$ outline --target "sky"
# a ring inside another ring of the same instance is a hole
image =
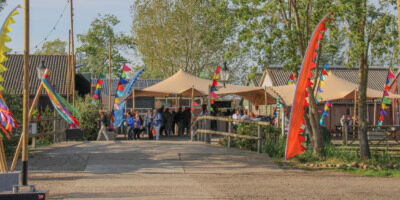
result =
[[[95,18],[100,14],[112,14],[116,15],[120,22],[116,27],[116,32],[130,33],[132,18],[130,11],[130,7],[133,1],[131,0],[73,0],[74,14],[74,24],[75,46],[78,46],[76,35],[79,34],[83,34],[87,32],[91,22]],[[39,45],[50,32],[63,12],[68,0],[30,0],[30,50],[32,54],[35,50],[35,46]],[[15,16],[16,23],[11,25],[12,31],[10,34],[12,41],[6,44],[12,49],[12,53],[23,53],[24,33],[23,8],[20,8],[18,16]],[[70,27],[70,9],[69,2],[63,15],[55,29],[49,36],[47,42],[58,38],[64,41],[68,41],[68,31]],[[18,5],[24,6],[24,0],[7,0],[7,5],[0,14],[0,21],[2,23],[11,10],[15,8]]]

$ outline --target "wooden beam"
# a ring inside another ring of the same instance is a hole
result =
[[[40,84],[35,96],[29,111],[28,118],[28,123],[27,121],[28,125],[31,120],[32,115],[33,111],[35,108],[39,100],[41,92],[42,92],[43,88],[43,84],[42,83]],[[10,170],[11,172],[14,171],[21,147],[24,139],[24,135],[21,135],[19,142],[16,149]],[[51,71],[50,69],[46,69],[44,74],[46,74],[50,76]]]

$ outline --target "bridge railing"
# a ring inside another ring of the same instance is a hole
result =
[[[262,130],[261,126],[267,126],[271,123],[260,121],[244,120],[240,120],[234,119],[230,117],[206,116],[199,116],[192,122],[191,127],[191,141],[203,141],[210,144],[212,135],[217,135],[227,137],[228,141],[227,144],[227,148],[230,148],[232,143],[232,138],[240,138],[244,139],[257,140],[257,152],[261,154],[262,136]],[[244,135],[238,134],[233,131],[233,123],[240,124],[240,123],[247,124],[253,124],[257,125],[257,137],[249,135]],[[211,130],[211,121],[219,122],[223,122],[228,123],[227,131]]]

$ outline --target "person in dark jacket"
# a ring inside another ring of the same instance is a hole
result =
[[[173,110],[171,114],[172,116],[172,134],[175,135],[175,126],[177,123],[176,117],[177,115],[178,110],[177,108]]]
[[[166,133],[167,137],[168,136],[172,135],[173,132],[172,131],[173,121],[172,114],[170,113],[168,108],[167,108],[164,113],[164,115],[166,119],[165,121],[166,121],[165,127]]]
[[[189,107],[186,107],[184,112],[183,113],[184,119],[183,117],[184,123],[184,128],[186,128],[186,134],[189,135],[191,122],[191,112]]]
[[[160,135],[163,135],[163,132],[165,136],[166,134],[166,128],[165,130],[166,122],[166,118],[165,114],[166,108],[165,108],[162,106],[159,110],[162,117],[161,125],[160,130]]]
[[[184,114],[181,107],[180,107],[177,114],[176,113],[176,118],[178,125],[178,136],[183,136],[184,132]]]

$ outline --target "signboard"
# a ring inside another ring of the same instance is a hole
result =
[[[29,125],[29,133],[30,135],[34,135],[37,134],[37,123],[35,122],[31,123]]]

